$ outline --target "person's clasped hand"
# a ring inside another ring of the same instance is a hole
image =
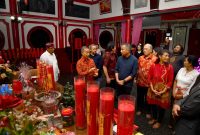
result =
[[[96,68],[94,67],[89,69],[89,73],[93,72]]]
[[[175,104],[174,103],[172,111],[172,115],[174,118],[179,116],[180,112],[180,108],[181,109],[179,105]]]

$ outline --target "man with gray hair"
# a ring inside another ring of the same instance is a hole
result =
[[[131,46],[128,44],[125,43],[121,45],[121,52],[122,56],[119,57],[117,61],[115,72],[116,81],[118,85],[117,86],[117,97],[124,94],[130,94],[133,86],[133,80],[137,72],[137,68],[138,62],[136,57],[132,55],[131,54]]]
[[[151,52],[153,52],[153,48],[152,45],[147,43],[147,44],[144,45],[143,50],[144,55],[140,56],[138,60],[138,65],[137,82],[137,113],[135,114],[140,115],[142,111],[146,113],[146,117],[148,118],[152,117],[150,115],[150,108],[147,103],[146,98],[149,85],[148,78],[149,71],[152,64],[154,64],[157,59],[157,57]],[[150,123],[151,125],[151,122]]]
[[[78,74],[78,75],[83,76],[85,76],[87,80],[93,80],[94,78],[94,77],[98,76],[98,69],[97,69],[95,64],[93,60],[90,57],[89,59],[90,52],[89,48],[85,46],[84,45],[81,49],[81,53],[82,55],[81,59],[78,60],[76,67]]]

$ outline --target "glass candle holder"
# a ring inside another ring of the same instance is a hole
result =
[[[26,89],[25,87],[21,93],[22,93],[22,98],[25,100],[33,99],[34,98],[35,90],[33,87],[26,87]]]
[[[86,128],[86,109],[85,111],[86,107],[86,91],[85,93],[86,85],[85,78],[80,76],[78,76],[74,78],[74,82],[75,96],[75,116],[76,114],[75,120],[76,128],[78,129],[82,129]]]
[[[135,112],[135,97],[128,95],[121,95],[118,99],[118,116],[117,131],[117,135],[132,135],[133,133],[134,114]]]
[[[114,103],[114,90],[113,88],[105,87],[100,90],[100,100],[99,117],[99,135],[113,135],[113,119]]]
[[[98,119],[99,97],[99,86],[97,82],[88,82],[87,85],[87,135],[97,135],[98,133]]]
[[[49,98],[51,97],[47,98],[42,104],[43,108],[45,114],[56,114],[58,107],[57,108],[58,102],[58,100],[54,98]]]

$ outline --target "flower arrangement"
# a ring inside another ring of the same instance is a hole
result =
[[[8,135],[6,134],[13,135],[33,135],[33,134],[37,135],[36,132],[41,129],[47,127],[47,122],[41,120],[39,116],[43,116],[43,112],[38,106],[32,105],[30,101],[25,101],[25,102],[16,107],[12,109],[7,109],[3,111],[0,111],[0,135]]]
[[[20,72],[18,79],[19,77],[19,79],[22,83],[24,87],[25,87],[29,86],[29,82],[31,79],[31,75],[30,70],[33,68],[24,62],[22,64],[21,62],[19,69],[18,67],[19,70],[19,74]]]
[[[2,111],[4,112],[0,112],[0,122],[1,120],[0,128],[1,126],[0,130],[0,134],[4,134],[21,135],[32,135],[35,130],[33,125],[32,122],[25,117],[24,116],[23,120],[20,120],[20,121],[23,125],[22,129],[17,123],[16,118],[12,112],[8,111]]]
[[[0,85],[3,84],[8,84],[12,83],[13,78],[15,74],[15,71],[14,73],[10,67],[9,60],[8,62],[4,64],[0,64]]]

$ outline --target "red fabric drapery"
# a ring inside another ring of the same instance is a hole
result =
[[[82,45],[82,39],[80,38],[75,38],[75,46],[74,44],[75,48],[76,49],[81,49]]]
[[[125,21],[121,23],[121,43],[125,43],[126,41],[125,42],[126,34],[126,22]]]
[[[140,37],[141,31],[142,31],[142,27],[143,17],[138,17],[134,19],[133,24],[132,39],[132,44],[138,45]]]
[[[193,11],[188,11],[178,12],[172,13],[162,14],[161,16],[161,20],[172,20],[187,19],[195,19],[200,18],[200,10],[191,10]]]

